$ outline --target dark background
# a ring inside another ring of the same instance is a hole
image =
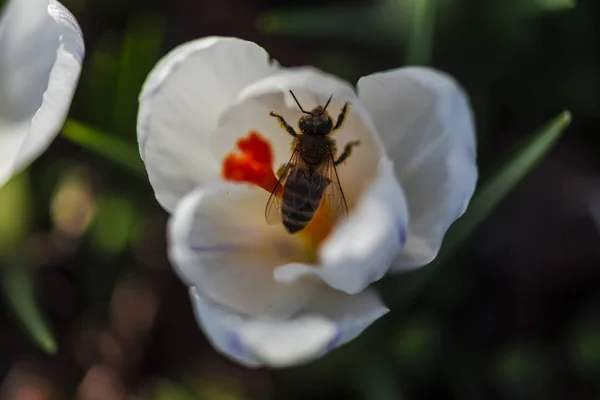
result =
[[[0,399],[154,399],[158,400],[317,399],[600,399],[600,173],[598,128],[600,124],[599,2],[592,0],[436,0],[325,1],[255,0],[64,0],[82,25],[87,49],[83,75],[71,111],[71,118],[136,147],[137,95],[148,72],[161,56],[178,44],[207,35],[235,36],[259,43],[285,66],[313,65],[354,82],[362,75],[414,63],[428,64],[454,75],[469,93],[476,116],[482,179],[510,156],[513,147],[564,109],[571,110],[574,122],[552,152],[436,274],[408,300],[400,300],[417,272],[393,280],[404,285],[381,285],[392,311],[355,341],[306,366],[278,371],[245,369],[226,360],[210,347],[194,320],[185,287],[176,279],[166,259],[164,230],[167,215],[157,204],[146,178],[60,136],[47,153],[0,192],[0,260],[12,260],[18,252],[23,275],[4,273],[5,302],[0,311]],[[36,314],[35,305],[14,298],[15,292],[25,298],[29,292],[57,339],[58,354],[46,356],[22,329],[24,317]]]

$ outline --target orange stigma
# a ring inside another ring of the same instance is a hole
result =
[[[261,187],[269,192],[273,191],[277,184],[278,180],[273,171],[273,153],[269,142],[265,139],[256,131],[251,131],[248,136],[237,141],[236,146],[240,152],[227,155],[223,163],[223,176],[226,180],[251,183]]]

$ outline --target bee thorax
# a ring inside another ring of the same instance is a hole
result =
[[[333,147],[334,145],[331,140],[325,137],[319,136],[301,135],[298,139],[296,147],[303,161],[309,165],[317,165],[321,164],[329,158],[333,153]]]

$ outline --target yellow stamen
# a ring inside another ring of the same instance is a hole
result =
[[[335,220],[329,208],[328,199],[324,198],[311,220],[304,229],[297,234],[302,240],[308,251],[316,257],[317,250],[320,245],[327,237],[331,232]]]

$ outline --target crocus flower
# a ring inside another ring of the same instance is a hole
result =
[[[0,18],[0,187],[15,173],[24,168],[39,156],[49,145],[62,126],[70,105],[80,72],[84,53],[82,33],[75,19],[67,9],[55,0],[8,0]]]
[[[343,80],[313,68],[282,68],[257,44],[233,38],[210,37],[184,44],[167,55],[150,74],[141,93],[137,128],[140,152],[159,203],[172,214],[169,224],[169,256],[178,274],[189,287],[197,319],[210,341],[219,351],[245,365],[281,367],[307,362],[349,341],[389,310],[369,285],[389,272],[408,270],[427,264],[436,256],[447,228],[465,211],[476,184],[475,140],[472,116],[465,94],[449,76],[428,68],[403,68],[362,77],[355,88]],[[298,233],[290,234],[281,224],[267,224],[264,208],[277,181],[276,171],[290,159],[293,138],[270,113],[280,114],[297,132],[301,112],[290,91],[306,111],[323,104],[333,95],[328,111],[335,120],[346,101],[351,105],[343,125],[333,136],[340,152],[348,142],[360,141],[349,158],[337,168],[349,210],[348,217],[337,219],[322,206],[308,225]]]

